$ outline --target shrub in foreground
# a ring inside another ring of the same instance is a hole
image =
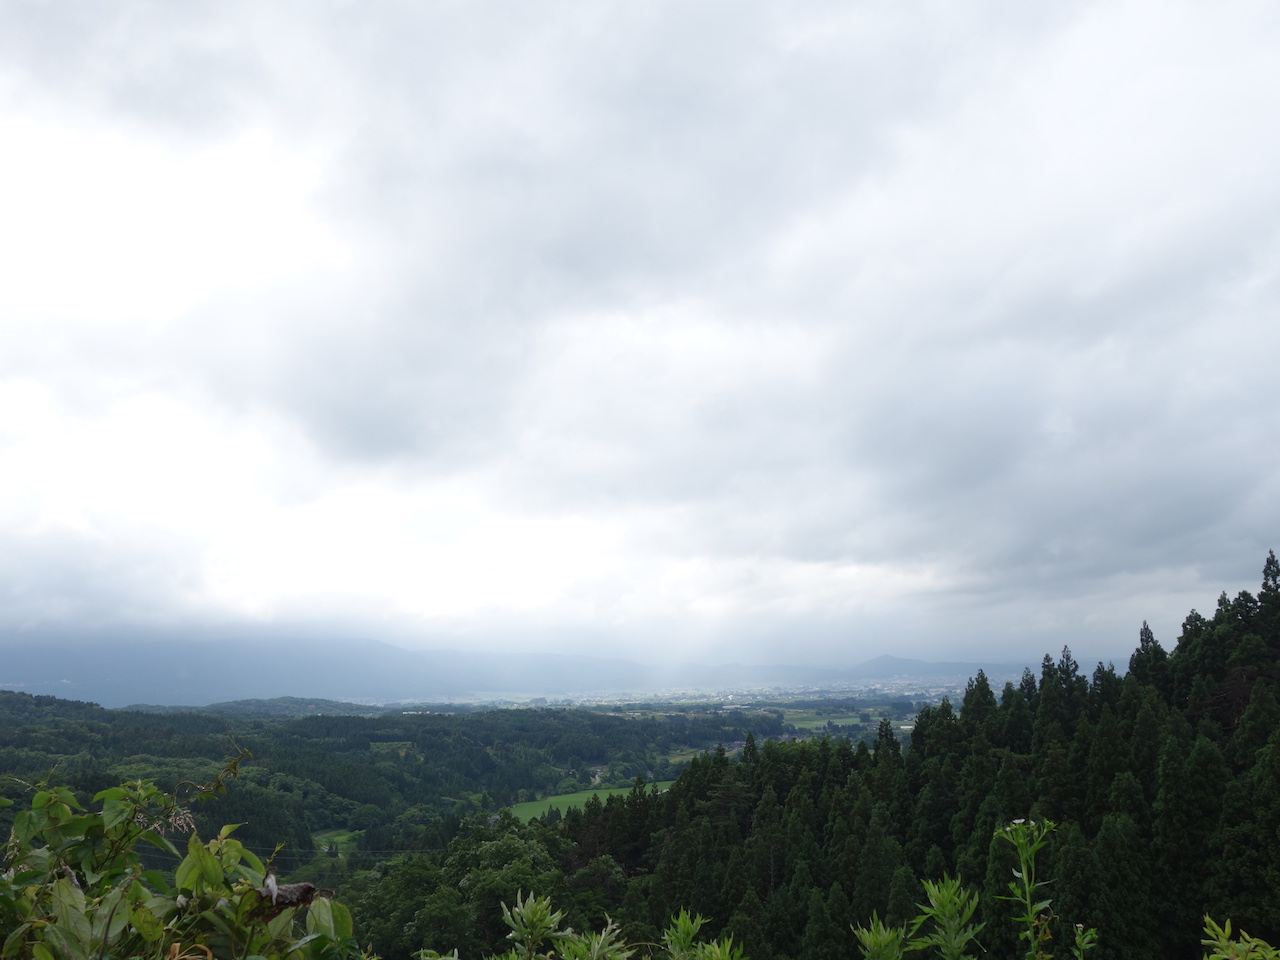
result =
[[[246,957],[334,960],[361,957],[347,909],[310,884],[278,884],[270,868],[232,837],[233,827],[224,827],[217,837],[205,843],[192,831],[183,855],[165,834],[193,830],[189,804],[223,790],[225,777],[234,775],[239,757],[211,784],[193,787],[187,800],[163,792],[146,780],[104,790],[93,798],[98,810],[86,810],[68,788],[43,786],[35,788],[30,807],[17,813],[0,861],[0,930],[5,935],[0,956],[60,960],[119,957],[182,960]],[[180,861],[172,874],[146,867],[139,847],[145,843]]]

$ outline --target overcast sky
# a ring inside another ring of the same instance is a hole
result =
[[[1275,3],[771,2],[14,3],[0,5],[0,638],[261,635],[377,638],[407,646],[580,650],[624,658],[855,663],[885,652],[928,659],[1038,658],[1069,643],[1081,661],[1127,660],[1145,618],[1170,649],[1191,606],[1211,613],[1219,591],[1256,590],[1267,548],[1280,547],[1280,13]]]

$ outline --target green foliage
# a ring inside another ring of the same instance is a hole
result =
[[[674,749],[693,753],[747,736],[777,736],[783,723],[774,713],[738,711],[622,717],[586,710],[545,709],[489,710],[446,715],[400,713],[366,716],[310,715],[301,718],[105,710],[96,705],[0,690],[0,772],[32,783],[52,776],[82,795],[144,777],[171,791],[181,780],[209,780],[220,766],[229,731],[255,754],[242,768],[241,788],[201,805],[194,813],[202,835],[212,836],[224,822],[241,822],[237,839],[264,858],[282,841],[288,848],[275,862],[282,873],[292,873],[315,856],[312,834],[340,828],[358,833],[351,873],[371,867],[388,853],[444,848],[466,817],[554,793],[565,780],[621,787],[643,774],[647,779],[671,779],[677,772],[666,755]],[[18,792],[0,779],[0,795],[18,800]],[[11,824],[0,809],[0,831]]]
[[[959,879],[945,876],[939,881],[923,881],[928,903],[920,906],[921,912],[914,921],[911,930],[913,937],[927,923],[933,926],[926,936],[913,938],[910,945],[912,949],[921,949],[932,946],[937,948],[938,955],[944,960],[974,960],[966,950],[985,924],[970,924],[978,905],[978,894],[963,888]]]
[[[509,937],[514,943],[513,956],[521,960],[545,960],[549,954],[540,952],[543,945],[548,943],[557,946],[563,942],[571,941],[575,936],[571,930],[561,930],[563,912],[552,910],[550,897],[536,897],[531,893],[522,901],[517,897],[515,906],[510,908],[503,902],[502,907],[503,920],[512,929]]]
[[[1017,903],[1022,914],[1013,919],[1024,926],[1018,938],[1026,942],[1026,960],[1051,960],[1052,922],[1059,919],[1051,908],[1052,899],[1043,896],[1049,881],[1036,879],[1036,855],[1048,845],[1048,838],[1056,826],[1053,822],[1018,819],[997,832],[996,836],[1012,844],[1017,854],[1019,866],[1013,869],[1014,879],[1007,884],[1012,896],[1002,896],[998,898]],[[1096,930],[1084,928],[1082,924],[1077,924],[1074,951],[1077,960],[1082,960],[1085,951],[1093,947],[1097,940]]]
[[[1028,944],[1027,953],[1028,960],[1039,960],[1050,957],[1047,946],[1052,937],[1050,922],[1054,917],[1050,909],[1051,899],[1040,899],[1048,882],[1036,880],[1035,866],[1036,854],[1048,844],[1048,836],[1056,825],[1050,821],[1035,822],[1018,818],[998,832],[996,836],[1010,842],[1017,852],[1019,867],[1013,869],[1014,879],[1007,884],[1012,895],[998,898],[1016,902],[1023,913],[1013,919],[1026,927],[1018,936]]]
[[[1205,938],[1201,942],[1204,946],[1212,948],[1212,952],[1206,954],[1206,960],[1280,960],[1280,950],[1257,938],[1251,937],[1242,930],[1238,938],[1232,939],[1232,921],[1228,920],[1220,927],[1207,914],[1204,918],[1204,928]]]
[[[183,856],[165,834],[191,830],[190,802],[222,792],[225,778],[234,774],[243,753],[212,783],[194,788],[185,799],[142,780],[101,791],[93,798],[100,810],[86,810],[67,787],[36,787],[29,808],[17,813],[0,865],[0,928],[7,933],[0,956],[71,960],[113,957],[256,957],[336,960],[363,956],[353,936],[352,918],[344,906],[317,894],[311,885],[280,885],[259,858],[231,836],[234,827],[224,828],[206,844],[192,831]],[[138,847],[144,843],[181,860],[172,876],[145,867]]]
[[[1078,960],[1082,960],[1086,952],[1096,946],[1098,941],[1098,935],[1096,929],[1086,928],[1083,924],[1077,923],[1074,928],[1073,956]]]
[[[501,905],[503,921],[511,929],[507,938],[514,946],[490,960],[551,960],[558,956],[567,960],[627,960],[637,952],[622,936],[618,924],[610,919],[600,932],[581,934],[564,925],[564,912],[553,909],[551,898],[530,893],[517,895],[513,906]],[[712,942],[698,942],[698,934],[706,921],[683,910],[672,922],[662,937],[661,960],[745,960],[741,951],[728,937]],[[415,960],[457,960],[459,954],[456,948],[446,955],[427,948],[414,953]]]
[[[904,952],[904,943],[907,933],[906,926],[887,927],[874,911],[868,926],[855,926],[853,930],[859,942],[865,960],[900,960]]]

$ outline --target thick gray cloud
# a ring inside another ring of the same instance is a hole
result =
[[[1070,642],[1080,656],[1125,658],[1144,617],[1170,645],[1189,606],[1208,607],[1220,589],[1250,588],[1280,525],[1277,387],[1280,239],[1278,14],[1265,4],[1133,4],[815,6],[434,4],[5,6],[0,19],[0,122],[5,140],[0,311],[0,538],[6,558],[4,623],[10,631],[255,630],[377,636],[405,643],[556,646],[636,656],[859,660],[890,649],[928,657],[1031,656]]]

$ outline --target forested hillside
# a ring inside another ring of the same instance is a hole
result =
[[[845,960],[859,950],[849,925],[867,923],[873,912],[895,924],[915,916],[921,880],[955,873],[982,892],[977,919],[987,924],[978,939],[992,958],[1019,956],[1011,904],[999,900],[1015,864],[1012,847],[994,837],[997,828],[1019,818],[1058,822],[1040,869],[1065,930],[1078,923],[1099,930],[1098,958],[1198,957],[1201,921],[1206,912],[1274,942],[1280,931],[1280,719],[1275,690],[1280,673],[1280,564],[1269,554],[1259,595],[1222,596],[1211,618],[1192,611],[1171,654],[1144,625],[1124,676],[1108,664],[1083,672],[1068,651],[996,692],[979,673],[958,703],[923,710],[906,744],[885,723],[871,748],[843,740],[750,744],[736,763],[719,750],[700,758],[662,795],[642,788],[551,822],[519,823],[512,818],[475,817],[444,852],[394,860],[348,888],[362,932],[387,957],[403,957],[420,946],[461,947],[464,956],[499,949],[504,933],[497,905],[522,889],[550,895],[580,930],[617,918],[632,941],[652,941],[674,912],[685,906],[709,917],[713,933],[733,935],[753,960]]]
[[[250,751],[231,790],[196,807],[196,823],[206,837],[225,823],[242,823],[236,838],[265,856],[283,842],[277,863],[285,872],[295,872],[317,856],[314,834],[340,830],[352,855],[320,863],[330,881],[397,851],[439,848],[451,839],[465,816],[538,796],[575,791],[592,782],[627,785],[638,776],[670,777],[674,769],[670,756],[745,738],[749,731],[776,736],[784,727],[775,713],[756,711],[626,717],[584,710],[494,710],[454,715],[317,716],[298,719],[248,719],[197,714],[159,714],[101,709],[97,705],[0,691],[0,796],[21,801],[32,783],[48,780],[87,795],[128,780],[147,778],[169,791],[182,781],[203,782],[213,778],[239,746]],[[0,810],[0,829],[7,831],[11,810]]]
[[[906,740],[885,720],[871,741],[826,736],[780,742],[781,716],[750,710],[623,716],[580,710],[501,710],[462,715],[317,716],[282,720],[110,711],[88,704],[0,692],[0,795],[27,800],[36,781],[68,785],[83,796],[134,778],[154,778],[164,790],[216,778],[229,751],[250,750],[229,790],[196,808],[196,825],[209,838],[222,823],[242,823],[237,839],[266,855],[283,842],[276,869],[336,889],[352,907],[357,937],[391,960],[425,947],[461,949],[464,958],[504,949],[501,907],[522,892],[550,896],[575,929],[598,929],[614,917],[631,943],[653,943],[682,908],[704,914],[712,936],[731,935],[753,960],[841,960],[858,954],[851,925],[907,922],[922,898],[921,881],[957,875],[979,893],[980,946],[994,959],[1019,955],[1011,904],[1000,900],[1016,860],[995,832],[1018,818],[1058,824],[1040,864],[1062,929],[1097,928],[1097,958],[1197,957],[1204,913],[1275,941],[1280,935],[1280,567],[1272,553],[1265,562],[1261,591],[1221,597],[1211,617],[1191,611],[1171,653],[1143,625],[1126,673],[1102,663],[1085,672],[1067,650],[997,691],[978,672],[959,700],[922,708]],[[589,781],[637,783],[630,793],[525,823],[499,808],[538,793],[566,793]],[[645,785],[691,750],[702,750],[665,793]],[[746,742],[737,759],[717,744]]]

